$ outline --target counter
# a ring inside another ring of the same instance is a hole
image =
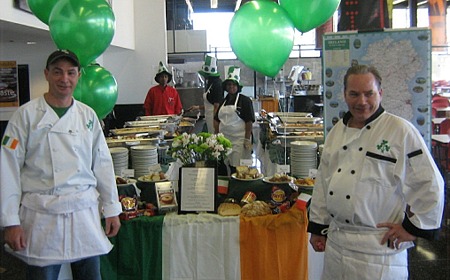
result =
[[[101,257],[101,271],[103,279],[227,279],[319,279],[323,263],[323,254],[312,252],[306,231],[306,212],[293,207],[288,213],[251,218],[223,217],[213,214],[191,214],[183,215],[171,214],[164,216],[142,217],[127,221],[122,221],[122,226],[117,236],[110,240],[115,246],[109,254]]]

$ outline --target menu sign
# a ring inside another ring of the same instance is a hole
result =
[[[180,171],[179,191],[180,193],[179,212],[216,212],[217,199],[217,172],[216,168],[212,168],[204,167],[200,168],[190,167],[182,167]]]
[[[17,70],[17,66],[16,61],[0,61],[0,110],[4,110],[4,108],[19,107],[18,87]]]

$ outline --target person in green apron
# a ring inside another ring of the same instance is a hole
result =
[[[214,133],[214,116],[219,106],[223,101],[224,97],[223,96],[222,80],[220,78],[220,74],[217,69],[217,59],[214,57],[206,55],[205,58],[205,62],[203,66],[202,64],[202,69],[197,72],[206,79],[205,90],[203,97],[203,105],[194,105],[190,107],[187,111],[196,111],[204,109],[205,116],[205,120],[207,127],[207,132]]]
[[[240,82],[240,68],[237,66],[228,66],[226,70],[226,78],[222,84],[223,87],[228,93],[224,101],[219,107],[214,119],[215,121],[215,133],[221,133],[232,142],[232,151],[224,163],[229,169],[226,174],[222,168],[219,168],[219,175],[229,175],[236,171],[236,166],[240,165],[240,159],[251,159],[252,147],[252,125],[255,120],[255,115],[252,102],[250,98],[240,93],[242,89],[242,85]]]

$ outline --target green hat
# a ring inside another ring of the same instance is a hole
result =
[[[168,82],[171,82],[172,78],[172,74],[168,71],[167,67],[160,61],[159,64],[159,68],[157,74],[155,76],[155,81],[159,83],[158,80],[158,76],[161,74],[166,73],[168,76],[169,77]]]
[[[202,65],[202,70],[200,70],[197,72],[203,76],[212,76],[216,77],[220,76],[220,74],[217,69],[217,59],[214,57],[207,55],[206,54],[204,65]]]
[[[234,81],[238,86],[242,87],[242,85],[240,82],[240,67],[238,66],[225,66],[225,70],[226,74],[225,79],[222,84],[224,89],[225,87],[225,83],[228,81]]]

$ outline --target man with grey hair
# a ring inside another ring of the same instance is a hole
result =
[[[376,68],[364,65],[354,65],[348,69],[344,79],[344,97],[349,110],[344,116],[331,130],[326,139],[317,176],[310,207],[310,218],[308,229],[311,234],[310,242],[316,252],[325,252],[324,267],[322,279],[408,279],[407,249],[413,246],[413,242],[418,237],[431,239],[436,237],[441,224],[444,201],[444,181],[422,137],[416,128],[409,122],[385,111],[381,105],[383,93],[381,85],[382,79]]]

